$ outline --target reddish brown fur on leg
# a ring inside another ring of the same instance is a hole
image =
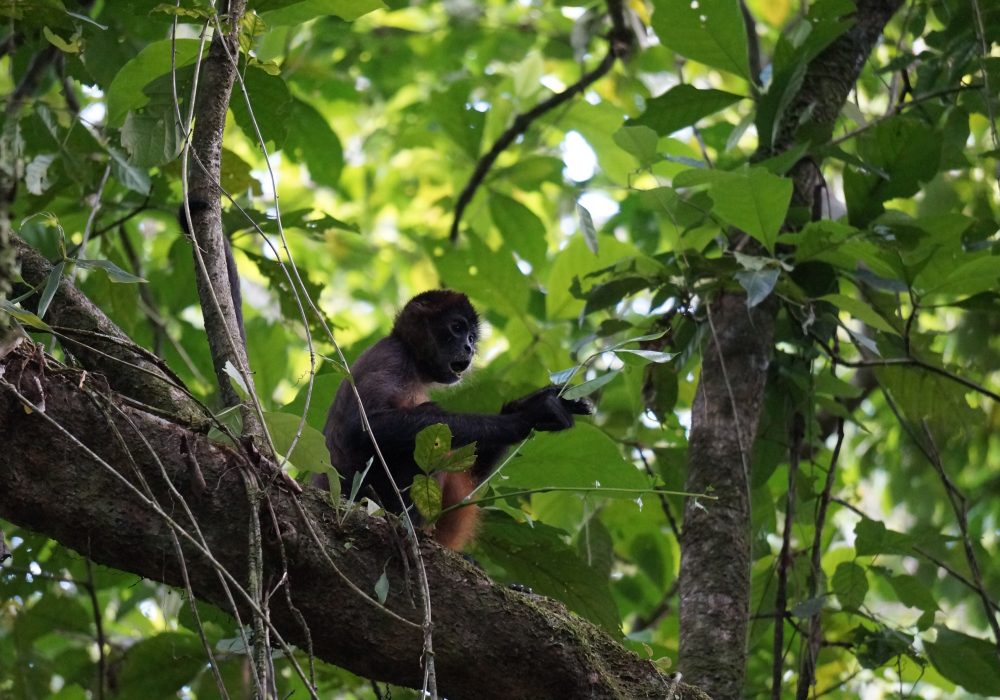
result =
[[[434,537],[442,545],[454,550],[460,550],[474,539],[479,519],[479,508],[474,505],[467,505],[444,514],[435,524]],[[444,473],[441,477],[442,497],[442,507],[446,508],[459,502],[472,492],[477,484],[469,472]]]

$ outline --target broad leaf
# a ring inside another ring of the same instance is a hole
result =
[[[928,656],[935,667],[946,677],[971,692],[986,696],[1000,696],[1000,666],[997,662],[997,651],[994,641],[989,642],[940,626],[938,626],[936,641],[924,642]]]
[[[283,457],[288,457],[290,462],[301,472],[330,473],[332,467],[329,454],[323,434],[306,423],[301,426],[301,433],[290,456],[289,451],[293,440],[300,429],[301,417],[292,413],[274,412],[265,412],[264,416],[267,427],[277,452]]]
[[[488,513],[478,538],[476,551],[504,569],[511,580],[528,586],[538,593],[561,600],[571,609],[615,634],[619,633],[620,620],[616,606],[608,588],[608,579],[586,564],[562,538],[559,530],[537,522],[531,526],[514,521],[510,516],[495,511]]]
[[[686,0],[654,0],[653,28],[664,45],[688,58],[734,74],[745,79],[750,79],[746,31],[738,0],[699,0],[698,4]]]
[[[868,590],[868,584],[864,569],[852,562],[842,562],[837,567],[831,580],[832,588],[842,608],[851,611],[860,609]]]
[[[438,517],[442,508],[442,492],[440,486],[434,477],[419,474],[414,477],[410,490],[410,497],[417,510],[426,521],[432,521]]]
[[[685,127],[692,126],[701,118],[717,112],[740,100],[742,96],[714,89],[699,89],[687,84],[681,84],[672,88],[662,95],[647,101],[645,111],[638,118],[629,121],[627,126],[614,135],[618,141],[618,134],[627,129],[634,129],[640,126],[649,127],[661,136],[667,136]],[[626,149],[636,155],[634,151]],[[655,139],[653,145],[655,149]]]
[[[580,421],[574,429],[553,433],[537,433],[502,471],[504,478],[500,481],[504,486],[525,489],[552,487],[591,489],[597,487],[643,490],[651,487],[646,475],[622,457],[616,444],[598,428]],[[635,499],[639,493],[599,493],[598,497],[605,495]]]

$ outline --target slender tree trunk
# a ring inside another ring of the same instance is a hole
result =
[[[778,305],[772,298],[748,312],[743,294],[724,293],[711,303],[709,332],[693,412],[689,443],[687,490],[699,492],[711,489],[718,500],[704,503],[689,500],[685,508],[680,579],[680,634],[679,667],[686,679],[718,699],[743,697],[750,588],[750,504],[747,484],[752,446],[759,421]],[[781,115],[775,142],[768,151],[756,154],[760,158],[786,151],[794,142],[806,110],[812,133],[831,133],[841,109],[887,22],[901,5],[903,0],[858,0],[854,25],[811,62],[799,91]],[[794,184],[793,206],[810,206],[814,212],[824,184],[816,162],[807,157],[788,173]]]

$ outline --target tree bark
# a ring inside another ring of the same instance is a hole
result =
[[[702,492],[710,488],[718,500],[710,502],[686,502],[679,583],[680,605],[679,667],[686,680],[707,691],[714,699],[742,698],[744,690],[750,587],[750,505],[747,481],[751,450],[759,421],[778,305],[772,298],[748,312],[745,295],[725,292],[710,304],[710,327],[693,412],[688,451],[687,491]],[[858,0],[855,24],[810,63],[801,88],[782,115],[774,145],[756,156],[762,158],[782,152],[794,145],[802,114],[811,109],[810,126],[830,133],[867,57],[902,0]],[[806,157],[788,173],[794,184],[793,206],[812,205],[824,183],[815,160]]]
[[[239,470],[251,468],[240,454],[178,424],[129,405],[108,388],[101,375],[67,368],[44,356],[40,347],[25,339],[0,364],[0,517],[48,536],[98,562],[176,586],[183,581],[165,512],[175,522],[192,588],[198,598],[230,611],[213,563],[180,532],[195,533],[182,505],[186,502],[214,559],[244,585],[247,577],[247,531],[250,507]],[[400,561],[400,537],[387,519],[368,517],[360,507],[346,515],[333,509],[317,489],[293,495],[272,481],[260,516],[264,526],[264,579],[270,591],[287,572],[286,582],[271,599],[271,619],[285,641],[307,648],[309,638],[316,656],[364,676],[412,687],[421,686],[421,616],[415,584]],[[484,574],[453,553],[421,537],[434,608],[436,662],[440,691],[449,698],[664,698],[672,682],[597,627],[567,611],[561,603],[493,585]],[[385,569],[391,588],[385,608],[374,601],[373,587]],[[675,698],[705,698],[699,690],[680,684]],[[308,636],[289,604],[289,599],[308,626]],[[240,616],[250,614],[240,598]],[[26,412],[24,399],[35,406]]]
[[[137,345],[92,302],[64,276],[47,310],[46,320],[55,330],[65,351],[72,355],[86,368],[102,373],[113,389],[128,398],[145,404],[149,409],[196,428],[207,430],[210,416],[191,397],[181,382],[159,358]],[[52,270],[52,265],[39,252],[12,233],[13,248],[25,282],[41,291]],[[36,295],[24,301],[27,308],[36,309],[38,299]],[[17,293],[25,291],[23,287],[17,286]]]
[[[724,293],[712,306],[701,374],[693,408],[688,450],[688,475],[685,490],[696,493],[710,492],[717,501],[688,501],[685,506],[679,593],[680,623],[679,669],[714,698],[742,698],[750,592],[750,513],[748,473],[751,447],[758,425],[771,352],[777,304],[771,299],[748,311],[744,294]]]
[[[181,215],[185,227],[191,232],[198,292],[217,381],[223,401],[228,406],[240,405],[241,401],[225,369],[227,362],[238,371],[248,386],[252,388],[252,378],[245,345],[237,275],[230,276],[230,267],[235,268],[228,240],[222,227],[220,197],[222,143],[226,118],[237,70],[236,60],[239,55],[239,25],[245,9],[246,0],[229,0],[225,23],[217,26],[204,64],[194,108],[195,119],[192,136],[188,172],[188,201],[198,206],[184,206]],[[253,408],[245,402],[242,411],[244,434],[257,438],[258,447],[263,449],[263,429]]]

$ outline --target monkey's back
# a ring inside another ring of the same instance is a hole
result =
[[[351,368],[352,375],[366,413],[370,417],[380,412],[413,407],[428,400],[411,359],[400,341],[391,335],[378,341],[359,356]],[[332,464],[341,477],[342,493],[349,494],[355,474],[364,472],[371,459],[372,465],[365,483],[372,486],[384,505],[391,507],[393,492],[382,465],[377,463],[371,439],[365,431],[356,397],[349,381],[345,379],[341,383],[328,413],[324,433]],[[400,456],[392,455],[397,462]],[[409,484],[397,484],[401,487]]]

